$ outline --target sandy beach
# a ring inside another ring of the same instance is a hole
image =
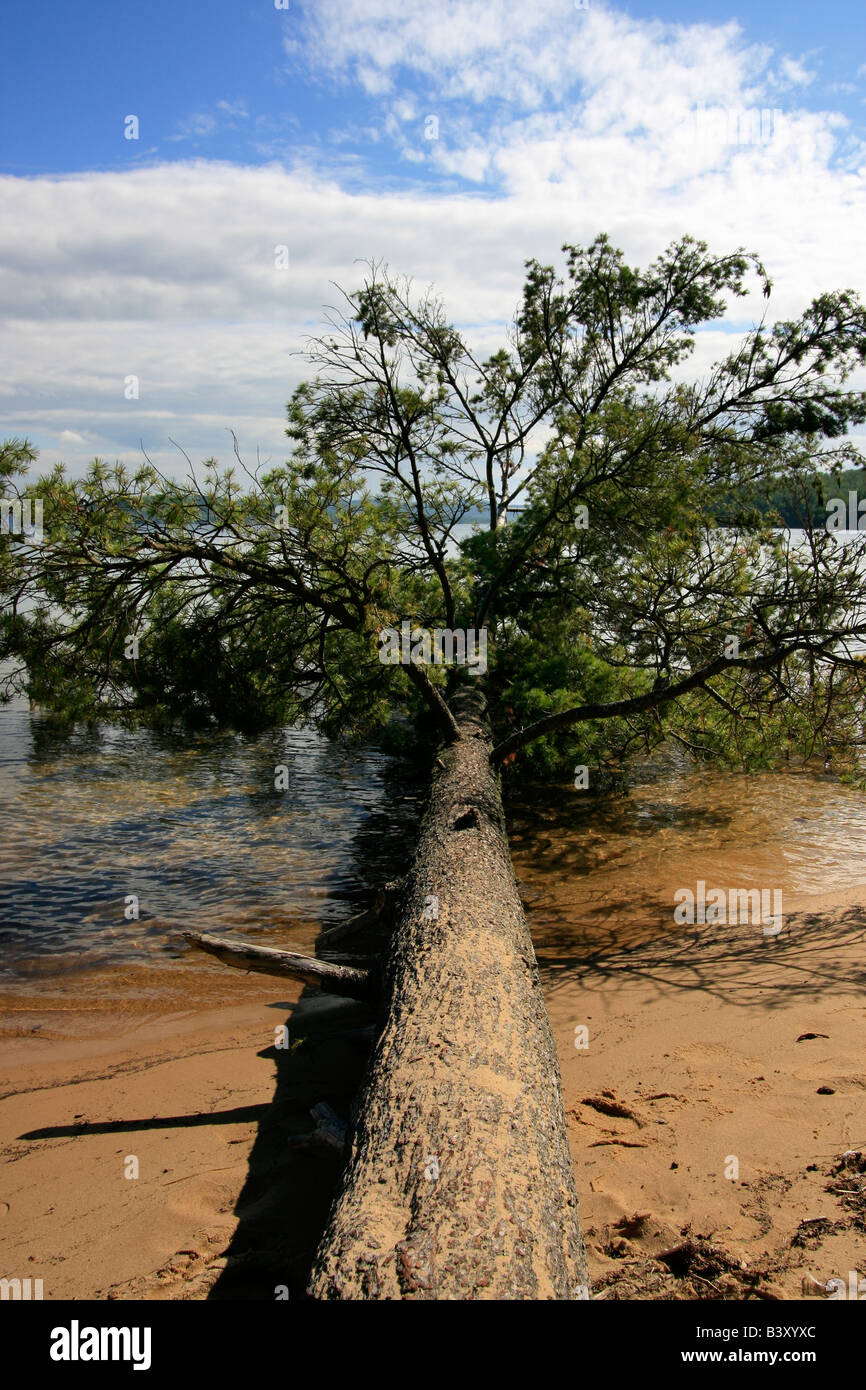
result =
[[[594,1298],[793,1298],[863,1266],[866,1246],[866,1063],[866,913],[855,891],[800,899],[778,937],[766,939],[752,927],[703,928],[578,960],[539,949],[549,1013],[557,1042]],[[314,1131],[309,1109],[323,1100],[345,1118],[370,1036],[363,1007],[301,990],[206,963],[181,962],[158,971],[79,974],[63,985],[18,992],[4,999],[4,1072],[1,1103],[3,1275],[42,1279],[45,1299],[298,1298],[339,1172],[339,1151]],[[288,1047],[274,1046],[285,1023]]]
[[[765,939],[755,926],[697,927],[677,943],[658,941],[627,951],[611,952],[548,986],[549,1013],[558,1039],[572,1149],[596,1298],[801,1298],[813,1285],[863,1269],[866,1244],[866,1065],[863,1058],[866,1033],[866,915],[854,893],[800,900],[778,937]],[[586,1049],[573,1046],[578,1023],[590,1029]]]
[[[2,1131],[2,1259],[5,1277],[42,1278],[45,1299],[272,1297],[277,1286],[298,1297],[339,1170],[339,1154],[332,1146],[308,1142],[310,1107],[325,1099],[344,1112],[364,1061],[365,1034],[358,1031],[358,1006],[307,997],[303,1038],[297,1034],[293,1018],[302,989],[215,967],[188,965],[160,972],[160,989],[144,990],[136,972],[78,978],[54,997],[17,995],[4,999],[4,1065],[0,1111]],[[323,1023],[332,1030],[334,1010],[343,1015],[340,1039],[317,1037]],[[137,1006],[118,1008],[117,994],[126,986]]]

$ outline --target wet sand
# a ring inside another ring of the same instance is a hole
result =
[[[594,1295],[603,1298],[801,1298],[804,1278],[823,1283],[866,1264],[866,1179],[845,1150],[866,1151],[866,886],[790,901],[780,936],[766,939],[755,927],[689,928],[674,938],[611,944],[574,956],[545,939],[537,945],[549,1011],[557,1041]],[[6,1277],[43,1278],[45,1298],[111,1299],[298,1296],[339,1174],[339,1153],[311,1132],[310,1108],[322,1099],[345,1116],[365,1059],[369,1017],[359,1005],[329,1003],[296,988],[202,963],[104,979],[81,974],[58,991],[21,989],[4,999],[5,1036],[0,1108],[2,1272]],[[276,1027],[288,1024],[290,1049],[275,1049]],[[138,1159],[138,1178],[125,1178],[131,1155]]]

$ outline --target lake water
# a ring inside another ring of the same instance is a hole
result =
[[[247,739],[234,735],[183,737],[106,729],[59,737],[21,701],[0,710],[0,981],[7,991],[55,981],[95,967],[172,965],[180,956],[214,968],[177,939],[178,927],[226,932],[309,951],[322,927],[343,919],[368,901],[368,889],[404,871],[423,795],[416,770],[369,747],[341,748],[310,732],[291,729]],[[635,770],[630,791],[600,799],[561,783],[507,803],[513,858],[542,958],[672,929],[673,892],[698,880],[726,887],[782,889],[787,898],[866,885],[866,796],[813,772],[741,775],[694,768],[681,759],[663,755]],[[274,791],[274,767],[289,767],[289,790]],[[138,899],[138,919],[130,913],[130,895]]]
[[[0,710],[0,976],[5,982],[59,974],[83,966],[154,962],[179,950],[176,928],[230,929],[263,942],[277,938],[309,951],[323,925],[335,923],[366,903],[366,889],[401,873],[419,807],[411,770],[370,748],[341,748],[308,731],[289,729],[246,740],[238,735],[170,736],[109,728],[60,737],[21,700]],[[288,790],[274,790],[276,766],[288,768]]]
[[[675,892],[686,887],[694,892],[700,879],[710,888],[781,891],[783,913],[813,908],[825,894],[841,897],[862,889],[866,901],[866,795],[815,769],[747,774],[694,767],[683,757],[661,752],[634,770],[629,792],[593,801],[569,785],[552,789],[544,798],[512,802],[508,809],[512,857],[527,907],[537,953],[560,973],[560,960],[685,931],[674,923]]]

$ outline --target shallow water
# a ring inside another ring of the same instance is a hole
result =
[[[174,928],[185,926],[198,930],[237,928],[252,937],[262,933],[309,950],[322,925],[340,920],[366,899],[367,890],[397,873],[418,812],[410,776],[390,758],[370,748],[339,748],[309,731],[288,729],[248,739],[235,735],[172,736],[107,728],[60,738],[22,702],[0,709],[0,967],[4,978],[49,974],[83,964],[143,963],[178,949]],[[276,765],[288,768],[288,790],[274,790]],[[132,917],[131,894],[138,899],[138,921]]]
[[[686,887],[695,893],[701,879],[707,888],[781,891],[783,911],[799,909],[810,895],[846,892],[866,883],[866,795],[814,771],[744,774],[696,768],[679,759],[662,755],[635,770],[628,793],[594,798],[568,784],[553,787],[543,801],[517,800],[508,806],[512,856],[540,956],[597,949],[613,944],[631,944],[667,932],[684,930],[674,922],[675,892]]]
[[[414,769],[369,747],[341,748],[308,731],[289,729],[248,739],[235,735],[170,736],[105,728],[61,738],[20,702],[0,710],[0,976],[6,989],[99,966],[165,964],[184,950],[176,928],[228,931],[309,951],[322,927],[342,919],[367,902],[369,889],[404,870],[423,794]],[[800,896],[866,885],[866,795],[808,771],[750,776],[702,770],[663,755],[635,770],[629,792],[600,798],[562,784],[506,803],[514,862],[540,958],[569,955],[674,930],[674,891],[704,880],[708,887],[781,889],[787,908]],[[275,765],[289,767],[289,790],[274,790]],[[125,916],[129,894],[138,897],[138,921]]]

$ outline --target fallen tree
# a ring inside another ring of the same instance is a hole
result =
[[[434,770],[428,803],[385,971],[384,1021],[357,1110],[349,1162],[313,1271],[308,1291],[318,1298],[569,1299],[588,1297],[588,1279],[563,1107],[558,1059],[543,999],[535,958],[511,866],[498,780],[490,761],[491,743],[480,694],[464,689],[451,701],[460,737],[443,748]]]
[[[497,776],[517,759],[562,788],[581,788],[628,755],[673,739],[693,757],[746,767],[823,754],[835,768],[858,767],[866,706],[864,534],[843,545],[814,522],[814,497],[824,469],[841,469],[859,457],[843,436],[866,421],[866,394],[841,385],[866,358],[866,310],[849,290],[819,295],[795,320],[756,323],[701,380],[674,379],[701,326],[720,319],[753,275],[768,301],[772,285],[755,255],[715,253],[684,236],[644,269],[630,267],[604,235],[587,247],[566,247],[565,273],[530,260],[519,308],[502,348],[481,359],[448,321],[440,302],[377,267],[307,354],[317,373],[293,392],[288,411],[291,459],[247,474],[249,487],[211,460],[184,482],[95,460],[84,479],[69,479],[60,465],[31,489],[44,508],[44,539],[0,535],[0,694],[19,690],[69,722],[117,718],[255,730],[310,723],[330,737],[382,735],[392,748],[441,737],[422,828],[383,964],[327,961],[200,936],[193,943],[232,964],[376,998],[382,1024],[355,1119],[351,1156],[308,1286],[317,1298],[576,1298],[585,1292],[586,1274],[553,1044],[509,858]],[[779,532],[749,499],[777,487],[803,502],[802,537]],[[0,475],[8,485],[36,456],[25,440],[0,447]],[[287,791],[288,765],[262,768],[261,802]],[[322,935],[319,956],[360,931],[356,920]],[[468,665],[483,685],[493,738],[477,690],[446,662]],[[452,656],[437,663],[429,631],[448,635]],[[370,911],[385,924],[395,895],[384,893]]]

